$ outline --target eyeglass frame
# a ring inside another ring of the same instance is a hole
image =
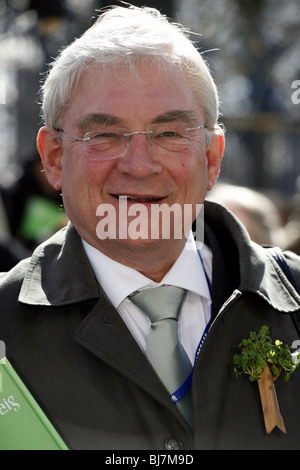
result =
[[[131,140],[132,135],[143,134],[145,135],[147,140],[147,135],[153,134],[153,130],[146,130],[144,131],[125,132],[122,136],[123,137],[128,137],[130,138],[126,141],[128,142],[125,152],[122,154],[114,157],[103,159],[103,161],[106,160],[111,160],[119,158],[122,158],[126,153],[129,147]],[[64,129],[60,128],[54,128],[54,130],[58,132],[63,133],[68,137],[75,141],[84,143],[89,142],[93,140],[93,136],[92,138],[88,137],[78,138],[79,137],[74,137],[67,133]],[[187,131],[191,131],[201,129],[207,127],[204,125],[200,125],[198,126],[187,128],[184,129]],[[121,130],[127,131],[127,129],[125,128],[118,128],[119,130],[123,129]],[[85,135],[90,134],[92,131],[85,133]],[[171,152],[176,153],[175,151],[170,150]],[[97,158],[93,160],[97,161]],[[164,148],[163,145],[162,148]],[[98,160],[101,161],[101,159]]]

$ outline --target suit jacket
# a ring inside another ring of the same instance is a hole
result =
[[[300,411],[299,406],[300,370],[294,373],[289,384],[279,378],[276,383],[277,396],[287,430],[285,435],[277,428],[270,434],[266,434],[257,383],[250,382],[246,376],[236,378],[233,368],[233,356],[237,345],[253,331],[258,331],[262,325],[269,325],[273,340],[278,338],[290,345],[299,338],[292,319],[300,310],[300,296],[289,283],[266,249],[251,242],[245,229],[232,214],[219,205],[209,203],[205,204],[206,240],[213,252],[213,321],[195,366],[192,387],[195,421],[194,434],[190,431],[166,391],[124,323],[95,279],[76,230],[70,224],[36,249],[31,258],[23,261],[0,279],[0,338],[7,344],[7,356],[71,449],[246,449],[298,449],[300,441]],[[290,253],[287,258],[299,278],[299,257]]]

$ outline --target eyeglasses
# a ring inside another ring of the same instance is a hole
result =
[[[196,140],[200,130],[205,127],[203,125],[186,129],[186,123],[180,123],[172,122],[170,123],[155,124],[150,126],[144,131],[129,132],[124,128],[120,128],[103,126],[94,131],[86,133],[82,138],[73,137],[65,132],[63,129],[56,129],[60,132],[64,132],[66,136],[75,141],[83,143],[83,148],[86,158],[90,160],[100,161],[105,160],[110,160],[123,157],[126,153],[129,147],[132,137],[139,134],[143,134],[149,143],[172,153],[177,153],[186,151],[190,149],[192,145]]]

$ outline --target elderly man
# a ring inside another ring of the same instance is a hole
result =
[[[251,242],[245,229],[227,209],[212,203],[204,203],[204,237],[192,237],[192,222],[203,218],[201,209],[207,193],[217,181],[224,149],[224,134],[218,123],[218,94],[207,66],[182,27],[169,22],[155,10],[117,7],[106,11],[83,36],[64,49],[52,65],[42,89],[44,125],[38,135],[37,144],[49,183],[61,193],[70,224],[37,249],[30,258],[2,277],[0,289],[1,301],[1,340],[6,342],[7,356],[70,449],[261,449],[298,448],[300,435],[298,411],[299,371],[287,385],[280,378],[276,384],[277,397],[286,428],[266,432],[257,384],[250,382],[247,377],[235,378],[233,361],[236,346],[252,332],[267,324],[273,336],[289,344],[299,338],[294,322],[300,306],[300,297],[267,250]],[[290,253],[286,257],[299,278],[299,258]]]

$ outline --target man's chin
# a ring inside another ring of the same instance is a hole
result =
[[[109,256],[114,259],[125,257],[125,258],[132,257],[132,259],[137,258],[140,256],[145,255],[149,256],[149,262],[151,257],[151,253],[156,256],[159,252],[161,256],[167,255],[169,251],[174,249],[179,252],[185,246],[186,238],[178,239],[173,239],[173,240],[161,238],[156,239],[146,238],[141,238],[133,239],[129,237],[125,239],[118,238],[114,239],[98,240],[97,244],[98,248]]]

